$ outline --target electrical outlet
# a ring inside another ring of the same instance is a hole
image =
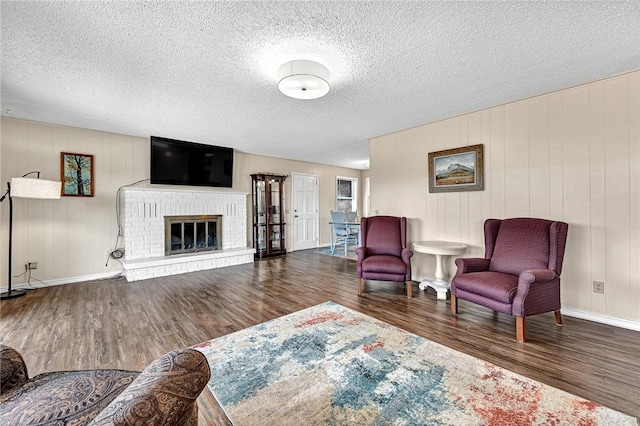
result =
[[[27,270],[33,270],[37,269],[37,262],[29,262],[25,265]]]
[[[593,281],[593,292],[595,293],[604,294],[604,282],[602,281]]]

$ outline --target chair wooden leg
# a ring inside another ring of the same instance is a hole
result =
[[[556,321],[556,325],[558,326],[562,326],[563,325],[561,311],[559,310],[555,311],[554,312]]]
[[[358,277],[357,280],[357,294],[360,295],[361,295],[361,278]]]
[[[408,280],[410,281],[406,281],[406,284],[407,298],[412,298],[412,281]]]
[[[518,342],[523,342],[526,340],[526,336],[525,321],[524,317],[516,317],[516,337]]]
[[[457,299],[455,295],[451,294],[450,298],[451,308],[451,312],[453,315],[457,315],[458,313],[458,303]]]

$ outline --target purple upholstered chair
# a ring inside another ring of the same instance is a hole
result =
[[[568,223],[532,218],[515,218],[506,220],[492,219],[486,220],[484,225],[485,243],[485,258],[456,258],[457,272],[451,283],[451,310],[454,315],[458,313],[458,299],[464,299],[516,317],[516,336],[518,341],[524,342],[526,338],[524,317],[554,311],[557,326],[562,326],[560,294],[560,278],[568,228]]]
[[[372,217],[362,217],[361,222],[361,238],[362,246],[355,250],[358,258],[357,271],[357,294],[361,295],[362,285],[362,279],[399,282],[406,283],[407,298],[412,298],[411,275],[411,266],[410,259],[414,252],[406,247],[406,217],[374,216]]]

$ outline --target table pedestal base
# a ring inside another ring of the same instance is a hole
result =
[[[436,280],[426,280],[422,281],[419,285],[419,289],[425,291],[429,287],[433,288],[437,293],[437,299],[442,300],[446,300],[447,296],[447,292],[450,290],[450,285],[447,281],[435,279]]]
[[[437,293],[437,299],[446,301],[448,292],[450,288],[450,282],[446,280],[444,268],[444,260],[446,256],[456,256],[460,255],[466,251],[467,245],[462,243],[442,241],[420,241],[413,243],[413,249],[418,252],[427,254],[434,255],[436,259],[435,279],[425,279],[420,283],[419,288],[424,291],[428,287],[433,288]]]

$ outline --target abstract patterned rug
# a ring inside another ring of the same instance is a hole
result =
[[[435,343],[332,302],[327,302],[316,306],[194,346],[206,355],[212,371],[209,387],[232,423],[237,426],[256,425],[596,425],[639,425],[636,419]]]

